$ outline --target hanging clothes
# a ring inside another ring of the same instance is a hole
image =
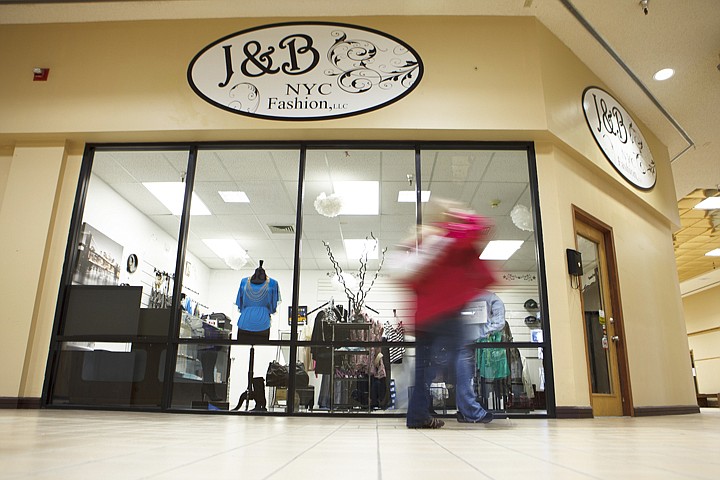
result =
[[[342,317],[339,313],[339,309],[336,305],[334,308],[329,308],[319,311],[315,317],[313,327],[311,340],[314,342],[322,342],[332,340],[332,327],[331,323],[339,321]],[[316,374],[330,374],[332,371],[332,358],[331,347],[327,346],[314,346],[310,348],[312,357],[315,363],[315,370]]]
[[[378,346],[379,347],[371,347],[370,350],[369,361],[370,365],[369,371],[371,376],[380,379],[384,379],[386,376],[385,363],[381,360],[383,359],[382,348]],[[378,342],[382,341],[383,327],[379,321],[373,321],[370,327],[368,341],[373,342]]]
[[[477,350],[476,358],[480,377],[487,379],[500,379],[509,377],[511,373],[506,351],[506,348],[485,348]],[[483,343],[494,342],[503,342],[503,331],[498,331],[490,334],[479,341]]]
[[[387,320],[384,325],[384,330],[387,341],[392,342],[404,342],[404,325],[400,322],[394,326]],[[389,347],[389,359],[390,363],[401,363],[405,352],[405,347]]]

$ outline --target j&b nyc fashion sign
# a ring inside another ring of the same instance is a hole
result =
[[[213,105],[233,113],[268,119],[293,120],[315,120],[344,117],[381,108],[406,96],[418,85],[423,73],[422,61],[409,45],[384,33],[362,27],[343,24],[313,22],[309,23],[289,23],[257,27],[232,34],[214,42],[200,51],[190,63],[187,75],[190,86],[202,98]]]

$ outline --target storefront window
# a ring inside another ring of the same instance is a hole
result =
[[[264,345],[269,341],[281,340],[281,335],[288,330],[288,308],[292,303],[292,294],[299,165],[299,150],[215,149],[198,152],[193,193],[207,208],[206,215],[190,216],[187,250],[182,281],[182,307],[179,338],[202,339],[197,342],[181,343],[178,348],[173,404],[177,408],[204,408],[224,410],[235,408],[245,392],[257,392],[249,405],[243,404],[239,409],[266,408],[260,398],[265,386],[261,385],[269,362],[277,359],[280,347]],[[219,339],[235,341],[233,345],[206,343]]]
[[[487,218],[493,227],[480,248],[497,273],[491,291],[470,301],[461,313],[474,332],[469,340],[475,349],[472,385],[480,401],[495,412],[542,413],[546,409],[542,296],[528,149],[443,149],[393,145],[343,148],[325,148],[320,145],[254,147],[197,145],[164,151],[112,151],[99,148],[94,155],[70,281],[61,303],[62,318],[54,344],[55,359],[50,404],[106,405],[225,412],[404,414],[414,385],[414,299],[391,270],[390,251],[417,242],[417,228],[438,198],[460,202]],[[435,411],[454,414],[456,378],[452,367],[437,357],[438,373],[431,386]],[[513,246],[509,252],[489,253],[496,245]],[[182,217],[183,197],[190,200],[186,217]]]
[[[370,343],[405,339],[398,333],[408,324],[412,312],[408,294],[393,281],[384,269],[387,250],[407,239],[417,221],[414,197],[399,197],[403,191],[415,193],[415,150],[318,149],[308,150],[303,211],[303,249],[301,283],[301,303],[308,308],[308,322],[300,336],[315,345],[302,348],[298,355],[311,371],[310,387],[315,391],[316,401],[313,411],[354,412],[384,411],[390,407],[390,387],[407,389],[413,362],[402,360],[402,355],[391,358],[388,347]],[[394,409],[405,409],[407,404],[396,401],[392,403]]]
[[[152,151],[114,152],[98,151],[94,156],[75,250],[72,254],[73,266],[63,308],[65,313],[59,331],[63,339],[57,351],[58,373],[50,403],[161,406],[164,363],[159,362],[166,348],[160,342],[138,341],[139,337],[167,337],[171,323],[170,309],[178,244],[178,235],[188,160],[188,151]]]
[[[486,240],[482,243],[480,256],[492,265],[497,280],[488,290],[467,304],[462,313],[467,322],[472,325],[472,339],[478,344],[475,380],[479,395],[483,402],[495,410],[504,410],[507,404],[527,404],[535,395],[534,390],[544,390],[544,373],[541,349],[508,347],[507,343],[542,343],[542,316],[540,306],[539,273],[534,229],[533,204],[531,197],[527,152],[523,150],[474,150],[439,150],[422,152],[422,191],[426,199],[454,201],[475,211],[489,221],[491,228]],[[484,348],[486,344],[497,345],[497,348]],[[527,385],[522,385],[522,377]]]

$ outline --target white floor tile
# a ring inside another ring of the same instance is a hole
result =
[[[447,418],[445,428],[437,430],[412,430],[405,428],[403,418],[311,418],[186,415],[171,414],[54,410],[0,410],[0,479],[154,479],[243,478],[263,480],[312,480],[333,478],[436,480],[443,478],[474,479],[591,479],[634,480],[717,479],[720,465],[717,447],[720,442],[720,409],[705,409],[698,415],[634,418],[604,418],[577,420],[530,419],[494,422],[486,426],[460,424]]]

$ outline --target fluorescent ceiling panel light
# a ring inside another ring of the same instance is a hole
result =
[[[348,260],[358,260],[365,257],[366,254],[368,259],[379,259],[378,250],[378,241],[371,239],[344,239],[345,250]]]
[[[143,182],[143,185],[174,215],[181,215],[183,205],[185,190],[185,183],[181,182]],[[211,212],[195,193],[193,193],[191,203],[190,215],[211,215]]]
[[[720,257],[720,248],[716,248],[716,249],[710,251],[705,254],[705,256],[715,256]]]
[[[241,247],[235,239],[203,239],[202,241],[219,257],[223,259],[235,257],[248,257],[246,250]]]
[[[653,78],[657,81],[662,81],[666,80],[670,78],[674,75],[675,71],[673,69],[669,68],[665,68],[660,70],[653,75]]]
[[[415,203],[416,199],[416,191],[398,191],[398,202],[403,203]],[[431,191],[421,191],[421,202],[428,202],[430,197]]]
[[[508,240],[492,240],[488,244],[481,254],[479,259],[488,260],[508,260],[522,245],[524,241]]]
[[[245,192],[241,191],[218,191],[219,194],[226,203],[251,203]]]
[[[702,209],[709,210],[720,209],[720,197],[709,197],[700,202],[696,205],[695,205],[694,209]]]
[[[379,182],[375,181],[339,181],[333,183],[334,192],[342,197],[342,208],[339,215],[379,215]]]

